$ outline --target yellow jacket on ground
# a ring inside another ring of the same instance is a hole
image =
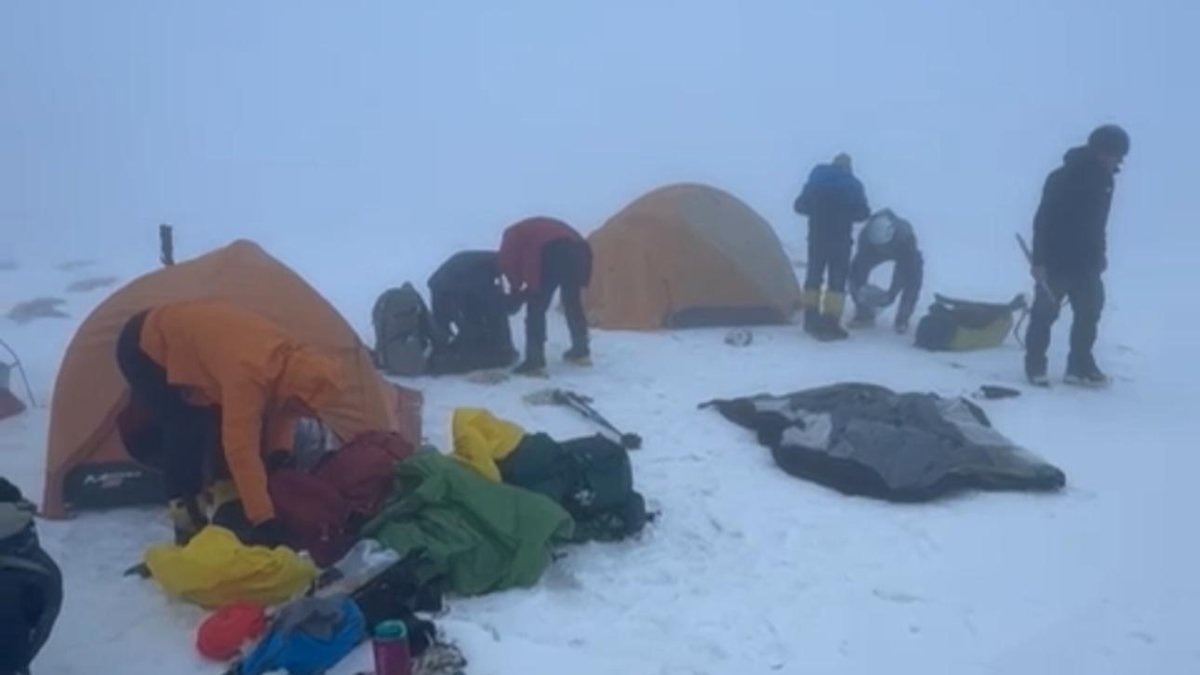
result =
[[[215,608],[241,601],[256,602],[265,605],[278,604],[305,590],[318,573],[314,566],[287,547],[270,548],[243,545],[231,531],[215,526],[208,526],[195,535],[185,546],[167,545],[152,546],[145,552],[144,561],[152,576],[168,594],[207,608]]]
[[[484,408],[455,408],[452,417],[452,455],[454,459],[468,466],[490,480],[501,482],[501,475],[496,462],[503,459],[515,449],[525,434],[524,430],[516,424],[497,418]]]

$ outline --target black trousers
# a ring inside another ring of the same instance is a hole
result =
[[[135,460],[162,473],[168,499],[193,497],[199,494],[213,475],[227,474],[223,460],[218,460],[220,418],[218,408],[197,406],[187,403],[182,389],[169,384],[165,370],[141,350],[140,337],[146,313],[135,315],[123,328],[117,340],[117,360],[119,368],[130,388],[132,402],[150,413],[156,433],[138,435],[142,441],[127,449]]]
[[[1071,305],[1073,317],[1070,339],[1070,350],[1067,366],[1067,372],[1086,372],[1097,369],[1092,350],[1097,337],[1098,327],[1105,301],[1105,289],[1101,276],[1097,274],[1056,275],[1051,272],[1048,281],[1051,291],[1060,299],[1068,299]],[[1047,368],[1047,351],[1050,344],[1052,326],[1059,316],[1060,304],[1047,296],[1039,285],[1031,311],[1029,324],[1026,335],[1026,370],[1031,373],[1044,373]]]
[[[543,350],[546,339],[546,315],[555,292],[560,289],[563,307],[573,347],[586,348],[588,343],[588,328],[582,305],[582,290],[590,283],[592,264],[592,252],[587,241],[568,239],[559,239],[547,243],[541,250],[541,282],[539,290],[527,299],[526,318],[526,330],[527,360],[530,349]]]
[[[476,292],[432,290],[431,295],[431,311],[432,317],[439,330],[447,337],[447,342],[458,348],[476,351],[499,351],[512,349],[512,338],[502,289],[497,286]]]
[[[807,243],[808,258],[804,289],[808,291],[817,291],[821,289],[824,281],[826,290],[844,294],[850,265],[852,246],[852,229],[850,224],[842,225],[832,225],[828,223],[815,223],[810,220]]]
[[[499,286],[478,292],[431,290],[431,314],[434,322],[444,339],[435,345],[428,366],[431,374],[449,374],[510,365],[516,357],[503,290]]]

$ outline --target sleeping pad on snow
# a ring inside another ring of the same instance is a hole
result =
[[[896,501],[921,501],[933,499],[952,491],[972,488],[998,490],[1057,490],[1065,485],[1064,472],[1019,446],[994,429],[982,410],[965,399],[914,393],[899,393],[870,384],[844,383],[777,396],[766,395],[708,402],[700,407],[716,407],[727,419],[756,432],[760,443],[770,448],[775,462],[787,473],[851,494]]]
[[[425,573],[429,576],[446,575],[449,589],[464,596],[535,584],[550,563],[552,546],[570,539],[574,524],[569,514],[546,496],[486,479],[455,460],[436,453],[423,453],[394,464],[394,492],[382,511],[362,528],[361,535],[374,538],[403,555],[417,549],[425,549],[433,563]]]

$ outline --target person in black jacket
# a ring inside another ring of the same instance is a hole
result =
[[[1074,314],[1065,380],[1069,383],[1090,386],[1104,386],[1109,379],[1098,367],[1092,352],[1105,299],[1105,289],[1101,276],[1107,267],[1106,229],[1114,186],[1114,177],[1130,147],[1129,135],[1117,125],[1106,125],[1093,130],[1085,146],[1073,148],[1065,154],[1063,165],[1048,176],[1034,222],[1032,261],[1032,273],[1038,285],[1026,337],[1025,369],[1029,382],[1039,386],[1048,386],[1046,353],[1050,342],[1051,327],[1058,316],[1062,299],[1069,300]]]
[[[812,170],[804,187],[794,204],[795,213],[808,216],[808,262],[803,296],[805,330],[819,339],[843,339],[849,336],[841,326],[846,280],[851,257],[853,224],[867,219],[870,212],[862,183],[853,175],[850,157],[842,152],[829,164],[819,165]],[[823,281],[826,289],[822,295]]]
[[[859,235],[857,249],[851,265],[849,281],[851,295],[855,301],[855,315],[850,324],[857,328],[873,325],[876,314],[900,298],[894,322],[895,331],[902,334],[907,332],[923,282],[923,260],[912,225],[889,209],[883,209],[872,216]],[[871,271],[879,265],[890,261],[894,263],[891,285],[886,292],[879,291],[868,283]]]
[[[505,367],[512,364],[518,356],[512,339],[504,290],[501,283],[497,252],[472,250],[456,253],[444,262],[428,280],[431,302],[431,314],[435,338],[429,368],[435,374],[458,373],[485,368]]]

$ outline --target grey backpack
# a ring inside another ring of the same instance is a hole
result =
[[[429,311],[422,297],[411,283],[407,282],[402,287],[387,290],[378,299],[374,306],[372,314],[375,333],[375,365],[389,375],[410,376],[426,373],[426,364],[432,345],[430,328]]]

